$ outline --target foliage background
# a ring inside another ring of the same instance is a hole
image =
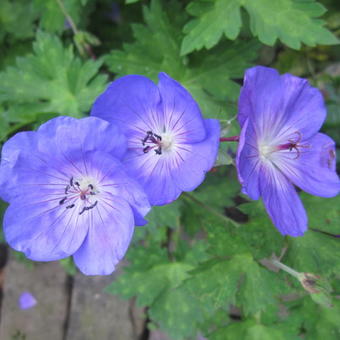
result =
[[[145,75],[156,81],[158,72],[164,71],[184,85],[199,103],[205,117],[221,119],[224,137],[239,133],[236,121],[237,100],[245,69],[256,64],[266,65],[307,78],[322,90],[328,105],[329,114],[323,130],[340,144],[340,71],[338,38],[340,34],[340,3],[336,0],[187,0],[117,1],[105,0],[1,0],[0,5],[0,144],[18,131],[34,129],[56,115],[86,116],[96,96],[116,77],[132,73]],[[340,339],[340,197],[324,199],[301,194],[309,216],[310,230],[301,238],[282,237],[272,225],[260,202],[250,202],[241,194],[233,162],[236,145],[222,145],[217,167],[208,175],[205,183],[194,192],[182,195],[180,199],[168,206],[154,208],[149,217],[148,227],[138,228],[127,256],[129,263],[120,277],[107,288],[107,292],[127,298],[136,296],[138,305],[147,307],[149,328],[160,328],[174,339],[195,339],[198,334],[212,340],[224,339]],[[274,255],[297,272],[306,272],[321,276],[313,286],[323,284],[316,292],[304,288],[296,278],[268,264]],[[60,261],[68,272],[75,273],[72,260]],[[1,215],[7,206],[2,202],[0,208]]]

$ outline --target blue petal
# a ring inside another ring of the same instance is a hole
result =
[[[24,253],[28,258],[38,261],[48,261],[60,259],[68,256],[74,253],[81,245],[87,233],[88,226],[85,214],[79,215],[76,209],[67,209],[59,204],[60,199],[54,190],[46,190],[43,192],[34,192],[30,195],[12,200],[4,216],[4,232],[6,241],[16,250]]]
[[[203,141],[199,143],[187,144],[181,144],[179,147],[177,165],[173,167],[173,177],[178,187],[184,191],[192,191],[202,183],[206,174],[213,166],[216,160],[219,146],[220,128],[219,120],[210,119],[204,120],[207,133],[207,138]]]
[[[75,152],[75,153],[99,150],[103,152],[108,152],[116,158],[121,159],[125,154],[127,147],[126,138],[118,126],[114,124],[110,124],[106,121],[95,117],[89,117],[81,119],[77,119],[69,117],[57,117],[44,124],[38,129],[39,147],[39,151],[49,153],[53,150],[68,157]]]
[[[144,218],[151,208],[146,194],[141,185],[127,174],[121,162],[99,151],[98,152],[85,154],[89,163],[94,164],[101,170],[96,171],[98,178],[102,178],[100,181],[100,193],[105,195],[106,193],[120,197],[129,203],[134,215],[136,225],[145,225],[147,222]]]
[[[146,192],[151,205],[163,205],[171,202],[178,198],[182,191],[175,183],[172,175],[173,167],[173,162],[174,156],[167,157],[155,155],[155,154],[151,152],[141,155],[131,150],[127,155],[124,161],[126,168],[131,177],[141,184]]]
[[[175,134],[183,134],[183,142],[192,143],[199,142],[205,139],[206,135],[206,131],[200,109],[198,105],[189,92],[184,87],[164,73],[159,73],[159,83],[158,85],[161,96],[164,115],[164,126]]]
[[[246,70],[244,85],[241,91],[239,102],[239,111],[238,118],[242,127],[247,118],[253,121],[259,137],[263,135],[268,135],[273,137],[273,139],[287,136],[299,131],[304,139],[311,137],[319,130],[326,117],[326,110],[321,92],[317,89],[310,86],[307,80],[288,74],[280,76],[276,70],[260,66]]]
[[[117,264],[124,256],[129,245],[134,231],[134,220],[132,211],[128,203],[120,197],[111,195],[109,199],[105,200],[105,203],[98,205],[96,215],[93,211],[93,217],[90,221],[89,225],[88,234],[83,244],[74,255],[74,261],[78,268],[86,275],[109,275],[114,271]]]
[[[91,115],[104,119],[110,122],[115,122],[122,130],[128,138],[128,143],[133,136],[139,141],[144,138],[147,131],[157,131],[162,128],[164,124],[162,108],[160,104],[161,100],[158,88],[152,81],[145,77],[137,75],[130,75],[118,79],[111,83],[105,91],[96,100],[91,111]]]
[[[17,191],[19,191],[19,185],[18,180],[13,173],[13,168],[17,163],[22,153],[31,154],[33,150],[37,149],[37,137],[35,132],[20,132],[8,140],[4,145],[2,149],[1,157],[0,172],[0,197],[5,201],[9,202],[11,198],[17,195]]]
[[[35,297],[29,292],[24,292],[20,295],[19,300],[19,305],[20,309],[24,310],[29,309],[33,307],[37,304],[37,301]]]
[[[281,154],[280,158],[276,163],[277,165],[288,178],[297,186],[303,190],[313,195],[325,197],[329,197],[336,196],[340,191],[340,180],[335,170],[336,161],[335,160],[335,142],[325,134],[319,133],[310,139],[304,142],[304,147],[300,148],[298,153],[292,153],[288,151]]]
[[[3,198],[9,202],[18,197],[22,197],[28,195],[32,192],[56,185],[61,185],[65,186],[69,178],[63,170],[65,170],[64,163],[59,160],[57,154],[52,154],[48,155],[38,151],[39,139],[36,133],[32,132],[24,132],[14,136],[5,144],[3,149],[0,170],[1,194]]]
[[[256,134],[251,121],[250,122],[248,118],[245,122],[241,131],[239,144],[238,148],[236,161],[239,180],[242,186],[243,193],[247,194],[251,199],[257,200],[260,196],[260,188],[259,188],[261,172],[261,167],[262,167],[258,152],[257,145]]]
[[[276,168],[268,163],[268,166],[263,167],[260,184],[261,195],[267,211],[277,229],[279,230],[282,235],[298,236],[302,236],[307,229],[307,218],[305,210],[299,197],[294,187],[284,175]]]

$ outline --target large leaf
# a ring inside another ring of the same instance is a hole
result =
[[[4,72],[0,73],[0,104],[8,108],[8,119],[13,122],[21,122],[30,121],[36,118],[37,114],[43,113],[64,114],[79,117],[88,112],[96,96],[105,88],[106,76],[97,74],[102,62],[89,60],[84,62],[74,56],[72,47],[65,48],[57,37],[43,32],[39,32],[33,46],[34,53],[25,57],[17,58],[16,66],[7,68]]]
[[[226,106],[237,99],[240,86],[232,80],[243,77],[244,69],[250,66],[252,61],[256,56],[257,44],[253,42],[241,42],[229,43],[221,46],[210,54],[203,53],[190,60],[180,56],[180,46],[183,35],[178,27],[186,21],[186,16],[179,4],[173,1],[168,3],[165,10],[159,0],[152,0],[150,8],[144,7],[144,16],[146,25],[136,24],[132,26],[135,39],[134,43],[125,43],[122,50],[113,50],[106,59],[107,64],[112,72],[120,76],[128,74],[139,74],[147,76],[156,81],[159,72],[164,71],[184,85],[191,93],[200,105],[205,116],[211,118],[232,117],[235,113],[236,107],[231,108]],[[173,13],[177,13],[174,18]]]
[[[293,0],[204,0],[195,0],[188,5],[187,10],[190,14],[197,17],[184,26],[184,31],[186,34],[181,47],[181,54],[185,55],[195,50],[199,50],[205,47],[209,49],[217,44],[223,35],[230,39],[234,39],[239,35],[242,24],[241,8],[243,7],[248,13],[250,18],[250,27],[253,35],[258,37],[260,41],[271,46],[278,39],[290,47],[299,49],[302,43],[312,46],[319,44],[335,44],[339,42],[336,37],[324,27],[324,21],[318,18],[327,11],[322,5],[312,0],[303,1]]]

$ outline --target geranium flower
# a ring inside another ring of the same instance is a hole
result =
[[[146,222],[143,217],[150,209],[146,195],[140,186],[126,174],[120,161],[126,150],[126,141],[119,128],[95,117],[86,118],[79,120],[67,117],[58,117],[42,125],[37,132],[22,132],[17,134],[4,144],[0,168],[0,196],[10,203],[4,217],[4,232],[6,240],[15,250],[23,252],[29,259],[40,261],[58,260],[72,255],[76,264],[82,272],[89,275],[110,274],[127,250],[136,224],[142,224]]]
[[[128,151],[123,161],[130,175],[142,183],[152,205],[163,205],[175,200],[184,191],[194,190],[203,180],[206,172],[212,168],[217,156],[220,130],[218,121],[213,119],[204,119],[197,104],[188,92],[178,83],[164,73],[160,73],[158,86],[146,77],[135,75],[125,76],[111,83],[104,93],[98,97],[92,109],[91,115],[100,117],[108,121],[118,124],[127,137],[128,145]]]
[[[255,200],[262,197],[266,209],[274,224],[283,235],[300,236],[307,230],[307,216],[301,201],[294,187],[294,185],[313,195],[328,197],[337,195],[340,190],[340,182],[335,170],[335,143],[330,137],[318,132],[326,117],[326,111],[322,95],[319,90],[310,86],[308,81],[288,74],[280,76],[276,70],[259,66],[247,70],[239,101],[239,109],[238,120],[242,128],[237,158],[237,165],[239,178],[245,193]]]

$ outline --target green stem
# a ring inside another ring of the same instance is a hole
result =
[[[196,204],[201,207],[208,211],[217,217],[218,217],[228,223],[231,223],[234,227],[238,227],[240,226],[238,223],[224,215],[219,212],[213,208],[212,208],[204,203],[197,199],[193,196],[192,195],[187,193],[183,193],[183,197],[187,198],[188,199]]]
[[[301,276],[301,273],[298,272],[282,263],[275,259],[271,259],[270,262],[278,268],[286,272],[299,280],[300,280]]]
[[[62,0],[56,0],[61,10],[69,23],[74,34],[77,34],[78,32],[78,30],[75,23],[74,22],[72,18],[68,13],[66,9]]]

